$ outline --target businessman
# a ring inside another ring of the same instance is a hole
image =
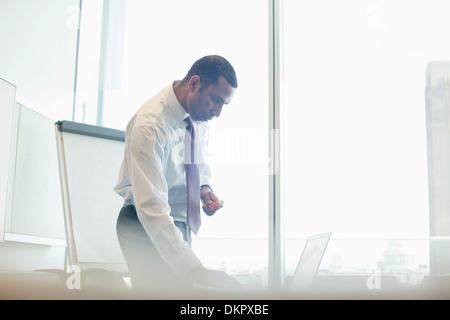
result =
[[[117,232],[120,245],[128,266],[133,288],[155,292],[166,289],[184,287],[195,283],[202,286],[221,288],[238,286],[237,280],[224,272],[204,267],[191,248],[191,232],[197,233],[201,222],[199,216],[200,206],[206,215],[213,216],[223,205],[216,205],[219,199],[210,186],[210,171],[204,156],[208,141],[208,121],[220,116],[223,107],[230,102],[237,87],[237,79],[233,67],[225,58],[215,55],[203,57],[195,62],[181,81],[175,81],[160,91],[140,107],[126,127],[126,137],[123,163],[120,169],[118,182],[114,189],[124,200],[124,204],[120,211],[117,222]],[[194,183],[198,185],[194,191],[189,191]],[[197,218],[188,219],[197,210]],[[194,174],[195,178],[191,178],[191,168],[195,169]],[[193,204],[197,209],[191,209],[192,202],[187,199],[194,199]]]

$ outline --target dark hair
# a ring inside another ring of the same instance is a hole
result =
[[[202,84],[202,88],[206,88],[212,84],[217,84],[220,77],[224,77],[227,81],[233,88],[237,88],[238,85],[236,76],[235,71],[231,64],[224,58],[220,56],[216,55],[211,55],[198,59],[192,66],[185,77],[182,81],[182,83],[187,83],[193,75],[198,75]]]

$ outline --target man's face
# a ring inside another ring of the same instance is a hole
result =
[[[200,81],[196,82],[192,87],[192,92],[189,107],[189,111],[191,118],[195,121],[208,121],[215,117],[219,117],[221,113],[224,104],[228,104],[230,102],[235,90],[223,77],[220,77],[218,83],[215,85],[210,85],[206,88],[202,87]]]

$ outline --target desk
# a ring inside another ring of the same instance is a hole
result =
[[[253,289],[233,290],[219,290],[203,288],[195,288],[191,290],[181,290],[171,291],[162,289],[157,293],[137,292],[128,288],[123,284],[118,286],[116,273],[106,274],[97,269],[82,275],[83,281],[81,289],[68,289],[66,283],[68,274],[59,273],[52,271],[11,271],[5,270],[0,272],[0,299],[4,300],[13,299],[49,300],[56,299],[115,299],[176,300],[254,300],[258,301],[277,300],[407,300],[450,299],[450,276],[431,276],[425,277],[421,285],[412,287],[400,284],[391,277],[381,277],[381,288],[368,289],[365,285],[368,277],[362,276],[327,276],[319,277],[310,291],[299,293],[286,290],[257,290]]]

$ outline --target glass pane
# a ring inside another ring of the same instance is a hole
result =
[[[291,249],[291,239],[303,239],[312,234],[332,230],[334,238],[415,238],[429,236],[429,224],[425,98],[426,70],[429,62],[449,59],[450,45],[446,39],[450,30],[450,22],[447,18],[448,6],[447,1],[373,1],[369,3],[360,1],[336,1],[332,0],[308,1],[285,0],[284,5],[284,74],[285,98],[283,130],[284,156],[284,190],[287,244],[286,255],[286,269],[295,268],[296,259],[291,259],[300,250],[296,245]]]
[[[78,28],[77,24],[80,0],[62,0],[58,1],[48,0],[36,1],[18,0],[14,1],[0,0],[0,76],[7,81],[15,85],[18,100],[42,114],[54,119],[66,119],[72,117],[74,93],[74,83],[78,36]]]
[[[354,239],[331,239],[324,255],[319,269],[317,273],[318,281],[315,285],[320,284],[320,279],[330,275],[337,276],[354,276],[363,279],[361,283],[363,287],[358,289],[366,289],[364,286],[371,285],[371,281],[370,276],[381,276],[395,277],[396,283],[408,286],[415,286],[420,285],[424,277],[430,274],[430,268],[429,266],[431,245],[436,242],[448,245],[448,240],[420,238],[421,239],[361,239],[357,241]],[[305,240],[298,239],[287,242],[286,252],[291,252],[287,265],[295,267],[300,258],[301,252],[298,248],[303,248],[305,244]],[[333,289],[332,282],[328,282],[327,290]],[[293,274],[290,266],[287,271],[289,275]],[[350,286],[352,282],[348,281],[346,285]],[[342,291],[342,287],[337,288]],[[346,278],[350,281],[351,277]]]
[[[74,121],[83,123],[96,124],[98,98],[99,70],[100,52],[102,41],[101,42],[103,0],[91,0],[82,2],[80,21],[80,38],[77,56],[76,92],[73,119]],[[73,120],[71,118],[61,120]]]

